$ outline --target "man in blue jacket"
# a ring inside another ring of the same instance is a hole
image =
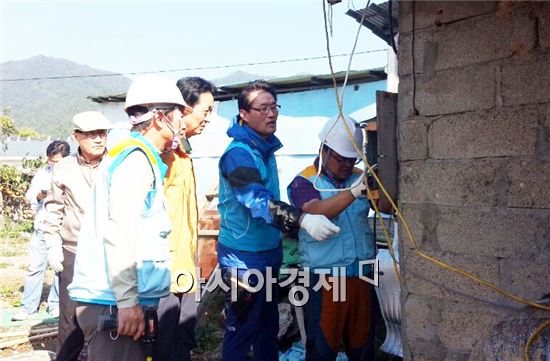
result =
[[[226,319],[223,349],[223,360],[244,361],[252,345],[255,361],[278,361],[277,339],[278,323],[277,290],[269,285],[269,276],[276,278],[282,259],[282,232],[295,236],[301,227],[314,239],[322,242],[338,233],[339,229],[324,216],[303,213],[298,209],[280,201],[277,167],[274,152],[283,147],[275,135],[280,106],[274,88],[266,82],[258,81],[249,84],[240,94],[238,100],[239,113],[226,134],[233,139],[221,158],[219,166],[220,173],[219,210],[221,216],[218,249],[218,260],[226,286],[237,287],[237,298],[232,300],[230,291],[226,293],[225,309]],[[255,274],[247,280],[243,279],[247,271]]]

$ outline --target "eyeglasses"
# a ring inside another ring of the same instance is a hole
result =
[[[330,156],[338,162],[356,165],[356,164],[360,163],[361,159],[359,158],[352,158],[344,157],[340,155],[333,151],[330,151]]]
[[[259,108],[255,108],[250,106],[250,109],[253,110],[260,112],[260,113],[265,115],[269,114],[270,110],[273,113],[278,113],[281,108],[281,105],[277,104],[273,104],[275,105],[268,106],[266,105]]]
[[[107,130],[103,130],[85,131],[75,130],[75,133],[80,134],[84,137],[93,139],[99,136],[100,138],[104,138],[107,137]]]

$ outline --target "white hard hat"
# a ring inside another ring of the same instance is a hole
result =
[[[348,158],[358,158],[359,156],[345,128],[344,121],[348,124],[350,131],[352,135],[353,141],[360,150],[362,149],[363,138],[363,134],[361,129],[357,127],[356,121],[352,118],[348,116],[342,119],[337,116],[335,116],[329,119],[319,134],[319,137],[322,143],[330,148],[342,156]]]
[[[130,86],[126,95],[125,110],[132,106],[138,105],[145,106],[156,104],[171,104],[185,106],[186,104],[179,89],[174,81],[155,75],[144,75],[135,79]]]
[[[74,115],[72,120],[73,122],[74,130],[85,132],[97,130],[106,130],[112,127],[109,120],[101,113],[96,111],[86,111]]]

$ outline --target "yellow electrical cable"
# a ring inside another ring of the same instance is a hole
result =
[[[534,341],[544,330],[550,326],[550,319],[542,323],[533,333],[528,340],[525,347],[523,357],[524,361],[529,361],[529,350],[531,346]]]
[[[358,153],[364,164],[375,177],[379,182],[379,180],[376,176],[374,171],[366,159],[362,151],[358,147],[354,140],[348,125],[344,120],[344,116],[342,108],[342,104],[338,92],[338,87],[333,68],[328,32],[327,25],[326,8],[323,0],[323,9],[325,29],[325,35],[328,57],[336,98],[337,105],[339,112],[338,117],[336,121],[340,120],[343,121],[346,131],[357,153]],[[401,279],[394,251],[392,242],[390,238],[388,230],[375,202],[372,203],[375,209],[376,215],[382,225],[383,231],[387,242],[390,255],[393,261],[394,269],[398,281],[402,280]],[[367,196],[371,197],[371,190],[367,187]],[[362,27],[362,22],[358,25]],[[356,42],[359,37],[356,37]],[[395,205],[391,202],[393,207]],[[349,66],[348,71],[349,73]]]
[[[545,305],[530,301],[515,295],[484,280],[470,273],[453,266],[447,264],[421,251],[411,231],[405,218],[386,190],[376,173],[373,170],[371,173],[377,182],[380,189],[387,198],[395,211],[398,218],[401,222],[408,237],[414,247],[415,252],[420,256],[444,269],[457,273],[469,279],[495,291],[506,297],[511,299],[518,303],[523,304],[546,311],[550,311],[550,306]],[[338,118],[342,120],[344,119],[343,109],[338,94],[337,84],[331,58],[330,47],[328,33],[326,22],[327,22],[325,1],[321,0],[323,5],[324,22],[326,43],[329,63],[335,91],[336,95],[336,100],[339,114]],[[546,328],[550,325],[550,319],[536,329],[527,342],[524,352],[525,361],[529,361],[529,348],[534,339]],[[370,170],[372,169],[362,152],[354,141],[351,131],[344,120],[344,125],[349,138],[366,167]],[[376,206],[375,210],[379,219],[383,220]],[[389,246],[390,244],[389,235],[384,232]],[[391,256],[394,262],[394,268],[397,270],[395,257]],[[383,227],[386,232],[385,224],[382,220]],[[371,190],[366,188],[369,195]]]

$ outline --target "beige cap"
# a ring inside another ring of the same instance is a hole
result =
[[[95,111],[85,111],[77,114],[73,116],[73,120],[74,130],[77,130],[85,132],[97,130],[106,130],[112,128],[110,122],[104,115],[99,112]]]

